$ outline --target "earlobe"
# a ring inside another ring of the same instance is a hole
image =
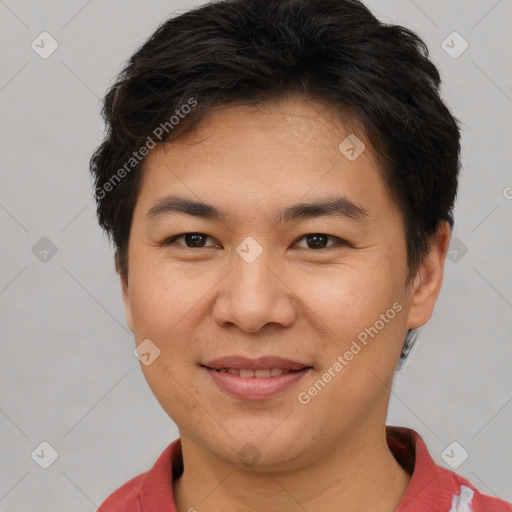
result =
[[[451,230],[448,222],[441,222],[431,242],[429,253],[425,256],[411,285],[410,293],[412,294],[408,316],[408,329],[414,329],[422,326],[431,318],[434,308],[437,299],[442,285],[444,266],[451,235]]]

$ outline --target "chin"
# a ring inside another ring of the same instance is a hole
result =
[[[213,440],[209,436],[206,446],[211,452],[228,463],[251,470],[263,472],[289,470],[297,468],[306,463],[308,458],[312,458],[316,449],[312,446],[309,457],[305,451],[306,447],[297,442],[305,437],[300,433],[305,430],[297,428],[295,433],[285,429],[279,431],[279,421],[265,421],[265,428],[257,429],[252,432],[240,425],[235,429],[226,424],[226,429],[232,436],[223,431],[222,439]]]

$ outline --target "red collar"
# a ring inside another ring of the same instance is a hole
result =
[[[492,510],[496,512],[511,512],[510,505],[500,500],[483,496],[465,479],[452,472],[437,465],[431,457],[421,436],[413,430],[402,427],[387,426],[386,430],[388,446],[397,460],[412,477],[409,486],[397,512],[441,512],[467,510],[456,505],[464,486],[468,486],[465,492],[472,494],[472,506],[474,511]],[[98,512],[176,512],[171,482],[182,474],[183,466],[181,440],[177,439],[164,450],[150,470],[134,478],[112,494],[100,507]]]

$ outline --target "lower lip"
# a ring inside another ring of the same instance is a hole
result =
[[[223,390],[238,398],[254,400],[270,398],[298,382],[309,372],[310,368],[306,368],[299,371],[294,371],[283,375],[265,378],[257,378],[255,377],[245,378],[218,371],[207,367],[201,367],[208,372],[215,383]]]

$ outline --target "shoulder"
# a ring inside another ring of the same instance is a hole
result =
[[[112,493],[111,495],[106,498],[100,506],[97,512],[141,512],[142,510],[140,502],[141,486],[148,473],[146,472],[134,477]]]
[[[411,476],[410,484],[400,505],[399,512],[417,512],[421,510],[428,510],[432,512],[512,512],[512,504],[500,499],[483,494],[466,479],[453,471],[438,465],[432,458],[422,437],[414,430],[402,427],[387,426],[387,438],[388,444],[395,458]]]
[[[169,512],[175,512],[173,494],[172,481],[180,476],[183,470],[181,446],[181,440],[178,438],[164,449],[150,470],[140,474],[127,482],[108,496],[100,506],[97,512],[142,512],[146,510],[169,510]]]
[[[449,512],[462,512],[469,510],[476,512],[512,512],[512,504],[498,498],[483,494],[473,485],[468,480],[457,474],[445,468],[439,467],[441,473],[443,478],[450,488],[454,490],[452,497],[451,508]]]

